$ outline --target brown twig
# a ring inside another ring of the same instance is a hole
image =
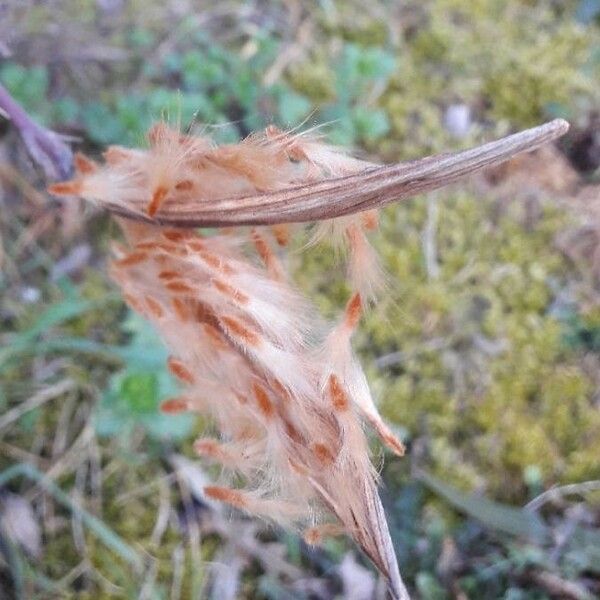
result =
[[[539,495],[528,503],[525,507],[527,510],[536,511],[542,508],[543,505],[550,501],[560,499],[567,495],[581,495],[600,490],[600,480],[593,480],[574,484],[569,484],[547,490]]]
[[[527,574],[526,578],[530,579],[550,593],[553,597],[574,600],[592,600],[595,596],[584,587],[578,583],[573,581],[567,581],[556,574],[548,571],[534,571]]]

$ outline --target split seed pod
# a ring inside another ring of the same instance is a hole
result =
[[[196,440],[196,453],[223,466],[222,482],[205,488],[206,496],[305,532],[305,539],[314,544],[324,536],[345,532],[353,538],[386,579],[393,598],[407,599],[377,488],[377,475],[371,463],[363,425],[370,425],[390,451],[401,457],[405,448],[379,416],[362,369],[351,349],[351,338],[366,305],[377,296],[379,268],[366,234],[377,226],[376,210],[388,203],[444,186],[466,175],[535,148],[567,132],[568,123],[557,121],[463,152],[382,167],[354,159],[304,135],[289,135],[272,127],[235,145],[216,147],[208,139],[183,135],[159,123],[148,134],[148,150],[110,147],[101,166],[78,154],[76,179],[50,186],[52,194],[82,196],[117,214],[130,247],[118,248],[110,269],[128,304],[154,324],[172,353],[167,366],[184,388],[183,394],[162,404],[164,412],[196,411],[211,415],[217,435]],[[324,326],[313,307],[294,287],[280,257],[292,234],[289,224],[318,222],[315,237],[330,236],[347,247],[352,294],[337,325]],[[222,227],[220,233],[202,234],[201,227]],[[245,480],[244,490],[232,485]]]

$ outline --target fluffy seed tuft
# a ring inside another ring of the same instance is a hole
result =
[[[152,321],[169,347],[168,369],[185,387],[185,395],[163,401],[161,411],[170,415],[190,410],[209,416],[219,433],[218,439],[200,438],[194,443],[196,454],[216,462],[245,483],[246,491],[216,485],[203,488],[207,497],[305,531],[306,541],[316,545],[326,535],[336,535],[343,531],[351,535],[388,579],[397,598],[401,588],[387,528],[376,489],[376,475],[371,464],[361,418],[373,426],[384,443],[400,456],[405,450],[377,413],[362,370],[351,352],[351,337],[377,287],[377,262],[364,231],[377,228],[376,212],[361,216],[343,217],[320,228],[325,235],[346,245],[353,291],[338,324],[328,336],[319,314],[290,282],[291,276],[280,257],[298,228],[285,225],[231,228],[202,236],[201,232],[122,220],[121,224],[130,247],[116,247],[112,273],[130,307]],[[291,135],[272,128],[235,145],[216,147],[207,139],[184,136],[160,123],[149,132],[147,151],[112,147],[105,152],[105,165],[97,165],[81,155],[76,159],[78,174],[74,181],[55,184],[50,191],[59,195],[82,195],[100,203],[134,210],[146,219],[175,207],[183,213],[199,201],[207,205],[216,197],[231,198],[359,172],[371,165],[347,157],[305,135]]]

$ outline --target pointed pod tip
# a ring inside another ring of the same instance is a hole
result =
[[[562,118],[557,118],[550,122],[549,125],[552,125],[556,132],[557,136],[561,136],[565,134],[569,131],[570,127],[570,123]]]

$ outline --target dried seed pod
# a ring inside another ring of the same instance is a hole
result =
[[[114,178],[114,186],[94,186],[92,181],[83,180],[84,185],[59,183],[49,188],[55,195],[79,195],[96,201],[115,213],[132,219],[180,227],[255,225],[318,221],[379,208],[387,204],[442,187],[476,171],[502,163],[520,153],[533,150],[565,134],[569,127],[566,121],[557,119],[546,124],[464,151],[436,156],[394,165],[380,166],[350,158],[323,145],[295,136],[294,145],[303,150],[298,160],[270,161],[281,149],[280,139],[267,136],[254,136],[236,146],[230,146],[225,150],[207,148],[207,142],[200,138],[195,147],[174,148],[157,157],[155,152],[135,153],[129,161],[124,157],[116,164],[107,165],[120,172],[114,174],[127,177],[127,164],[152,176],[137,178],[143,184],[137,189]],[[155,186],[156,173],[173,172],[165,167],[165,163],[188,175],[178,178],[195,183],[197,194],[192,200],[188,190],[177,190],[175,182],[171,189],[164,184]],[[173,196],[166,201],[169,192]]]

